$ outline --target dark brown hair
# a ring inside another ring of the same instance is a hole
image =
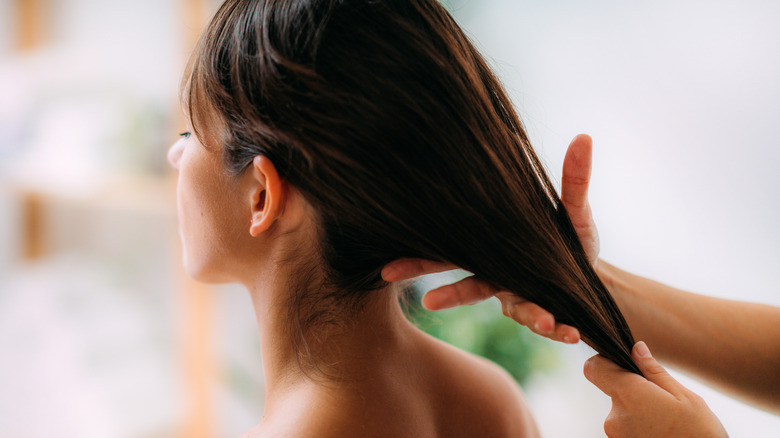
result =
[[[587,344],[625,368],[640,373],[629,355],[634,341],[624,318],[587,259],[561,201],[532,148],[521,123],[497,78],[446,10],[434,0],[225,0],[204,33],[187,74],[189,110],[196,133],[209,129],[207,109],[219,117],[219,138],[229,172],[241,174],[257,154],[269,157],[285,180],[297,188],[318,213],[321,238],[318,247],[327,276],[323,288],[335,302],[359,311],[362,299],[386,284],[379,275],[384,264],[404,256],[452,262],[482,279],[534,302],[552,312],[558,321],[578,327]],[[298,313],[295,320],[303,334],[318,318]],[[293,307],[300,306],[313,291],[298,291]]]

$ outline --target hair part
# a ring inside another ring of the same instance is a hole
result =
[[[297,325],[299,351],[305,352],[307,335],[319,324],[333,320],[329,305],[305,303],[337,303],[345,315],[356,313],[371,292],[387,286],[380,274],[382,266],[403,256],[450,262],[474,273],[480,279],[534,302],[553,313],[558,321],[579,328],[583,340],[604,356],[635,373],[641,373],[630,357],[634,340],[619,309],[590,264],[563,205],[532,148],[522,124],[494,73],[445,9],[434,0],[227,0],[222,4],[203,35],[188,70],[186,100],[195,132],[223,148],[226,169],[237,176],[244,171],[256,155],[266,155],[276,166],[280,176],[298,189],[317,212],[320,237],[317,248],[325,275],[317,288],[300,283],[290,302],[292,323]],[[215,126],[210,115],[219,116]]]

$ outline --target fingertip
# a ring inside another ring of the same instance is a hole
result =
[[[544,313],[535,318],[534,325],[535,330],[543,334],[553,334],[555,329],[555,321],[553,316],[548,313]]]
[[[644,341],[639,341],[633,346],[632,352],[636,359],[643,359],[652,358],[652,354]]]
[[[583,133],[579,133],[581,134],[576,135],[574,140],[575,140],[589,144],[592,144],[592,138],[589,134]]]
[[[401,258],[390,262],[384,266],[381,272],[382,278],[386,281],[391,282],[407,280],[413,278],[418,277],[425,274],[425,261],[417,259],[407,258]]]
[[[455,307],[459,304],[455,298],[455,301],[451,295],[437,290],[430,290],[422,299],[422,306],[428,310],[437,311]]]
[[[438,303],[434,294],[434,297],[430,292],[423,296],[421,302],[422,305],[425,309],[434,311],[439,310]]]
[[[381,274],[382,279],[387,282],[393,282],[397,280],[397,276],[398,270],[394,266],[388,265],[382,269]]]
[[[646,380],[651,382],[668,392],[675,394],[688,390],[669,374],[667,370],[656,360],[652,356],[649,349],[645,343],[641,341],[635,344],[632,350],[632,356],[635,362],[641,371],[643,376]]]
[[[381,275],[384,280],[388,282],[400,281],[405,279],[403,276],[404,272],[409,273],[410,269],[411,269],[409,265],[410,259],[404,258],[400,258],[402,259],[397,259],[390,262],[383,267],[381,271]]]
[[[571,154],[576,157],[578,160],[582,153],[591,150],[592,146],[592,140],[591,136],[587,134],[582,133],[575,136],[570,143],[567,154]]]
[[[568,326],[564,326],[562,330],[562,339],[564,343],[569,344],[577,344],[580,340],[580,335],[578,330],[572,327]]]

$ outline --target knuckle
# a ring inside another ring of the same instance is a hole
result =
[[[502,313],[507,317],[513,318],[512,317],[512,315],[511,304],[505,301],[501,301],[501,302]]]
[[[591,357],[584,362],[583,369],[583,373],[588,380],[592,382],[596,372],[595,367],[595,357]]]
[[[526,306],[526,312],[531,318],[535,320],[544,317],[548,313],[543,309],[534,303],[528,302]]]
[[[475,280],[478,287],[479,293],[482,299],[486,299],[491,297],[495,295],[497,291],[494,287],[489,284],[485,283],[480,280]]]
[[[471,292],[475,299],[482,300],[489,298],[492,294],[489,285],[478,279],[471,277],[464,281],[464,287],[467,286]]]
[[[513,304],[507,304],[507,316],[512,319],[519,324],[527,327],[528,325],[527,321],[524,318],[522,312],[519,312],[517,306]]]
[[[615,407],[613,403],[613,407],[606,419],[603,426],[605,434],[610,438],[621,437],[630,436],[625,429],[624,423],[624,415],[621,415],[620,409]]]
[[[465,286],[462,282],[458,282],[451,285],[455,293],[455,296],[457,300],[458,306],[466,302],[470,301],[466,299],[467,294],[467,290],[464,290]]]
[[[589,178],[581,177],[567,175],[562,177],[562,181],[568,184],[573,185],[587,185],[589,182]]]
[[[692,405],[697,408],[700,408],[706,406],[706,402],[702,397],[695,393],[690,391],[685,391],[684,396],[688,401]]]

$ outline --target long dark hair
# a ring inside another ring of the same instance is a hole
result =
[[[321,237],[317,247],[326,273],[317,300],[308,299],[314,291],[298,290],[291,304],[293,319],[302,336],[315,322],[333,317],[315,311],[324,295],[356,312],[367,295],[387,285],[379,275],[384,264],[404,256],[451,262],[492,284],[534,302],[552,312],[558,321],[578,327],[585,342],[626,369],[640,373],[629,355],[634,341],[622,314],[590,265],[561,201],[532,148],[523,127],[498,79],[446,10],[434,0],[228,0],[223,3],[202,36],[186,77],[190,116],[199,138],[211,128],[223,149],[226,168],[236,176],[245,170],[256,155],[268,156],[283,178],[298,189],[317,212]]]

